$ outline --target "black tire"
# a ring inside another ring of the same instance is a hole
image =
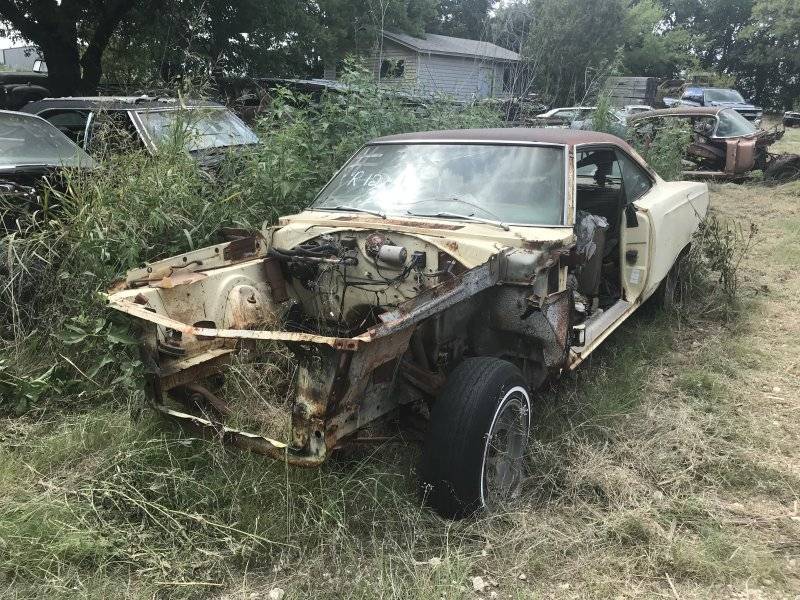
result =
[[[522,481],[524,457],[530,425],[531,400],[523,375],[517,367],[507,361],[495,358],[470,358],[463,361],[450,375],[433,407],[420,468],[420,484],[423,497],[439,514],[447,518],[461,518],[481,509],[493,508],[518,493]],[[502,474],[498,474],[501,464],[511,466]],[[504,441],[507,452],[496,449]],[[506,486],[498,491],[497,485]]]
[[[650,302],[651,306],[668,311],[673,310],[679,307],[683,298],[683,270],[688,249],[681,252],[665,277],[661,282],[651,297]]]

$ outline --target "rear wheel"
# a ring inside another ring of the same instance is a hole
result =
[[[470,358],[462,362],[450,375],[432,410],[420,471],[422,492],[427,502],[444,517],[459,518],[484,508],[494,509],[519,495],[524,475],[524,458],[530,426],[531,400],[522,373],[512,363],[496,358]]]

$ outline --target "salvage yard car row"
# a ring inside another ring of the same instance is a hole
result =
[[[576,368],[646,301],[669,306],[676,299],[681,266],[710,202],[706,183],[662,180],[626,141],[609,134],[573,129],[506,128],[420,132],[383,137],[366,143],[333,177],[308,209],[228,241],[154,262],[130,271],[106,293],[110,307],[134,319],[139,336],[145,395],[156,411],[212,438],[298,466],[318,467],[340,448],[362,440],[404,408],[428,421],[419,473],[420,496],[442,515],[452,518],[502,506],[520,495],[535,392],[547,381]],[[191,114],[184,147],[206,168],[231,146],[245,147],[259,140],[221,106],[202,104],[182,106],[162,100],[134,98],[82,99],[34,102],[28,109],[43,116],[0,112],[6,155],[21,157],[31,143],[46,140],[60,153],[74,157],[70,167],[92,168],[91,152],[97,151],[104,118],[124,134],[122,142],[152,152]],[[770,166],[769,136],[730,108],[695,108],[635,113],[625,120],[638,136],[653,136],[665,117],[687,117],[692,121],[694,167],[689,174]],[[282,419],[267,420],[242,397],[225,398],[218,383],[233,362],[254,357],[259,348],[276,342],[287,345],[298,367],[294,390]],[[34,165],[30,156],[12,166],[21,173]]]

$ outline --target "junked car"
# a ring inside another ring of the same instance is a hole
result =
[[[48,98],[27,104],[21,111],[41,116],[91,155],[109,143],[106,133],[110,131],[116,135],[110,141],[119,150],[142,148],[156,154],[160,145],[169,141],[177,132],[181,133],[185,149],[203,165],[214,166],[225,153],[251,147],[259,142],[255,133],[227,108],[217,103],[206,101],[180,101],[169,98],[154,98],[146,96],[104,96],[100,97],[86,97]]]
[[[800,127],[800,111],[785,111],[783,115],[783,125],[786,127]]]
[[[128,272],[108,293],[109,306],[136,319],[148,399],[160,413],[240,447],[298,466],[319,466],[338,448],[363,439],[366,430],[406,406],[429,418],[419,473],[421,492],[428,503],[446,517],[460,517],[482,508],[491,509],[519,495],[525,474],[524,457],[536,391],[546,380],[576,368],[650,297],[667,303],[674,297],[680,265],[709,203],[706,183],[663,181],[625,141],[611,135],[586,131],[518,128],[439,131],[388,136],[367,143],[334,176],[309,208],[247,236],[148,264]],[[222,398],[213,385],[235,357],[247,356],[257,345],[286,343],[298,365],[284,439],[234,427],[235,415],[250,400],[242,397]]]
[[[596,110],[596,107],[590,106],[576,106],[572,107],[558,107],[539,114],[535,118],[535,122],[538,126],[549,127],[569,127],[573,121],[587,118],[590,114]]]
[[[684,177],[746,180],[754,170],[761,170],[766,180],[778,182],[796,178],[800,172],[800,156],[793,154],[774,154],[768,151],[771,145],[782,138],[784,131],[776,128],[768,131],[759,129],[736,110],[729,108],[679,107],[640,113],[629,118],[629,134],[645,144],[650,143],[660,129],[669,123],[685,123],[691,134],[691,141],[686,150]]]
[[[0,111],[0,226],[0,236],[17,231],[19,219],[23,214],[38,210],[43,207],[42,195],[47,194],[49,187],[43,183],[49,177],[50,184],[57,186],[59,174],[65,169],[88,169],[94,166],[93,160],[82,150],[63,136],[55,127],[39,117],[12,111]]]
[[[719,108],[732,108],[757,126],[761,124],[763,116],[763,109],[745,100],[737,90],[726,88],[688,86],[684,91],[677,105]],[[664,102],[668,105],[676,105],[665,98]]]
[[[626,133],[627,116],[622,110],[616,109],[610,109],[607,114],[606,131],[624,139]],[[596,111],[570,122],[570,129],[591,130],[596,130],[595,119]]]

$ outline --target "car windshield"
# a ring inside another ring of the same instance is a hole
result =
[[[394,216],[440,216],[444,218],[470,218],[500,221],[517,224],[562,225],[564,220],[565,168],[564,149],[558,147],[475,144],[381,144],[367,146],[345,165],[319,195],[312,208],[320,209],[356,210]]]
[[[37,117],[15,113],[0,112],[0,168],[36,165],[59,167],[92,167],[93,160],[82,150],[62,134],[56,127]]]
[[[721,111],[718,115],[718,122],[714,137],[735,137],[749,135],[755,133],[757,130],[756,126],[735,110],[730,108]]]
[[[735,90],[725,89],[706,89],[704,93],[706,101],[719,102],[727,102],[744,103],[744,100],[740,93]]]
[[[183,139],[181,143],[190,151],[194,151],[258,143],[258,138],[240,119],[224,108],[194,108],[186,110],[157,110],[137,111],[139,118],[156,145],[161,145],[179,136]]]

